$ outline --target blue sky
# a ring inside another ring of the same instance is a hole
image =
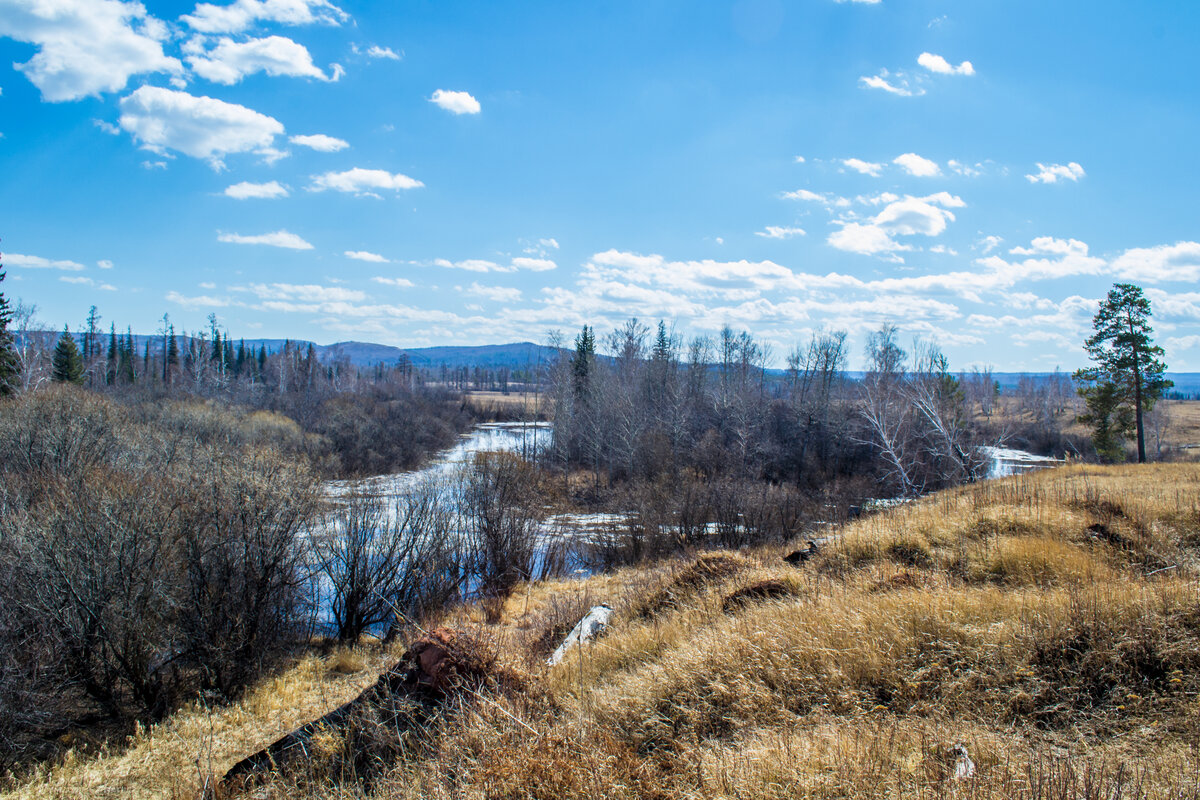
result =
[[[0,225],[8,294],[34,304],[48,327],[77,326],[93,303],[107,322],[150,333],[165,311],[179,329],[200,329],[211,312],[234,336],[376,341],[403,346],[545,340],[548,329],[611,328],[630,317],[666,320],[685,336],[746,327],[771,345],[777,361],[819,327],[848,329],[857,368],[866,332],[889,320],[905,335],[936,338],[957,368],[988,364],[1002,370],[1075,369],[1098,300],[1115,281],[1134,281],[1147,289],[1171,370],[1200,371],[1200,223],[1194,182],[1200,173],[1200,4],[985,0],[739,0],[735,2],[337,2],[330,0],[240,0],[210,4],[108,0],[0,0]]]

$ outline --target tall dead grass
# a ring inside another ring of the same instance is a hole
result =
[[[512,663],[523,664],[537,690],[525,696],[483,691],[449,708],[423,741],[373,781],[369,796],[394,800],[413,798],[1025,798],[1029,799],[1200,798],[1200,571],[1200,466],[1074,467],[944,492],[831,530],[819,554],[800,570],[782,562],[783,548],[680,561],[592,577],[521,585],[505,600],[495,625],[477,607],[454,611],[443,622],[487,631]],[[268,742],[284,726],[317,716],[350,691],[350,679],[308,660],[230,709],[203,714],[194,709],[139,737],[125,753],[71,762],[40,774],[17,790],[17,797],[97,796],[104,780],[135,797],[181,797],[195,785],[195,753],[211,753],[212,763],[227,765]],[[611,632],[550,668],[543,663],[547,644],[595,601],[617,609]],[[353,775],[321,784],[273,783],[263,797],[364,797],[367,793]],[[966,747],[974,774],[956,781],[957,745]],[[86,779],[89,790],[70,794],[66,788]],[[271,731],[253,729],[274,716]]]

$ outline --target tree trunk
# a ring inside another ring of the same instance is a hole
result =
[[[1145,463],[1146,459],[1144,439],[1142,385],[1141,371],[1139,354],[1135,343],[1133,349],[1134,363],[1135,414],[1138,463]],[[1131,334],[1133,333],[1133,323],[1130,317],[1129,322]]]

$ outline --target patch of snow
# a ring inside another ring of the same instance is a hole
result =
[[[1045,468],[1065,463],[1062,459],[1046,456],[1040,456],[1026,451],[1008,448],[983,446],[979,448],[979,452],[989,460],[988,478],[997,478],[1011,476],[1033,470]]]

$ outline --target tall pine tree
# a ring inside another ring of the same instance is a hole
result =
[[[2,291],[0,291],[0,397],[15,393],[19,382],[19,362],[12,334],[8,328],[13,316],[9,302]],[[7,275],[0,264],[0,285]]]
[[[1094,334],[1085,341],[1085,348],[1096,366],[1078,371],[1074,376],[1087,384],[1079,390],[1088,404],[1088,413],[1080,420],[1093,424],[1096,449],[1111,458],[1120,455],[1122,442],[1130,433],[1135,434],[1139,464],[1146,461],[1143,424],[1143,416],[1173,383],[1164,377],[1163,349],[1152,342],[1151,303],[1137,285],[1117,283],[1112,287],[1093,319]]]
[[[83,359],[74,339],[69,331],[69,327],[65,327],[58,340],[52,359],[52,380],[56,382],[69,383],[80,385],[84,382],[84,374]]]

